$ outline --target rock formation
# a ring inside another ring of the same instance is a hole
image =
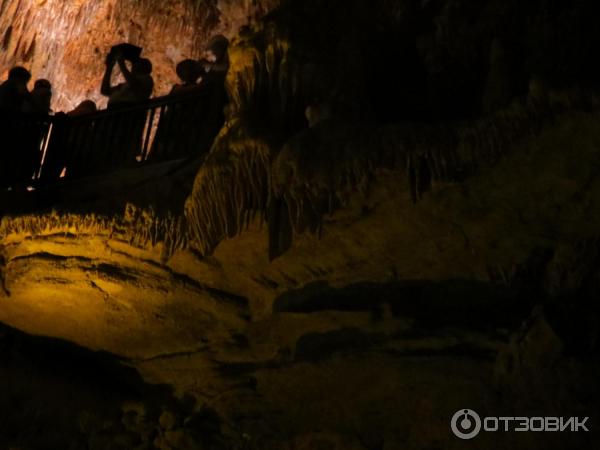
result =
[[[73,181],[32,192],[2,192],[0,322],[0,356],[10,362],[1,371],[14,395],[0,395],[0,412],[12,422],[0,421],[0,446],[37,449],[50,442],[57,448],[174,449],[385,449],[464,448],[448,427],[453,413],[467,407],[492,416],[597,416],[600,392],[597,388],[600,314],[596,299],[599,284],[600,158],[597,70],[577,48],[593,46],[597,28],[573,30],[575,21],[589,16],[595,6],[586,0],[571,8],[563,2],[461,1],[334,1],[324,10],[320,1],[287,1],[234,37],[230,50],[227,120],[208,155],[197,160],[122,170],[98,179]],[[482,433],[472,443],[488,449],[596,448],[597,433]],[[308,127],[305,115],[307,105],[329,105],[327,117]],[[224,28],[246,16],[230,3],[220,3]],[[382,73],[372,68],[395,58],[404,63],[403,72]],[[500,43],[516,51],[510,64],[498,56]],[[70,381],[78,401],[60,403]],[[519,39],[502,34],[509,26],[524,32]],[[30,385],[45,387],[25,401]],[[95,377],[83,370],[84,362],[94,368]],[[559,60],[569,65],[555,73]],[[551,53],[548,41],[559,42]]]

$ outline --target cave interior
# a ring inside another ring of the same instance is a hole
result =
[[[318,450],[463,449],[467,443],[451,427],[452,418],[467,408],[483,417],[586,417],[589,430],[546,432],[482,429],[471,443],[483,449],[600,449],[600,304],[600,58],[600,5],[595,0],[209,0],[82,0],[77,2],[4,0],[0,2],[0,73],[5,81],[12,66],[26,66],[33,78],[52,81],[52,114],[41,116],[3,110],[0,94],[0,366],[0,449]],[[120,41],[139,46],[153,65],[154,97],[129,109],[111,111],[99,90],[105,55]],[[174,65],[185,59],[199,60],[214,35],[228,38],[228,68],[221,87],[226,96],[216,109],[205,97],[173,98],[166,95],[177,78]],[[31,142],[40,154],[34,175],[17,181],[18,164]],[[99,110],[84,118],[65,114],[87,98],[97,103]],[[124,137],[137,126],[140,132],[131,142]]]

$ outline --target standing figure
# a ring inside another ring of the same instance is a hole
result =
[[[34,82],[34,87],[23,106],[23,111],[29,113],[49,114],[51,112],[52,88],[51,83],[46,79],[39,79]]]
[[[229,41],[223,35],[217,35],[211,39],[206,47],[203,58],[199,62],[204,69],[202,85],[207,86],[217,84],[223,85],[230,65],[228,51]]]
[[[101,94],[108,97],[108,108],[112,109],[129,105],[132,103],[140,102],[149,99],[152,93],[154,84],[151,74],[153,69],[151,61],[145,58],[133,58],[128,61],[131,63],[131,70],[127,67],[125,54],[121,50],[111,51],[106,60],[106,68],[102,82],[101,89]],[[113,70],[117,64],[121,73],[125,79],[125,82],[112,86],[111,81]]]
[[[40,166],[44,149],[43,148],[44,138],[48,135],[50,126],[48,116],[51,111],[52,87],[50,82],[45,79],[39,79],[35,81],[33,90],[29,93],[22,107],[22,111],[26,114],[25,123],[28,131],[23,136],[19,163],[15,169],[20,172],[19,177],[25,180],[31,179],[34,174],[39,174]]]
[[[29,93],[27,86],[31,78],[30,72],[26,69],[17,65],[9,71],[8,79],[0,85],[0,111],[7,112],[13,112],[22,111],[24,105],[27,100]]]
[[[205,106],[202,101],[202,85],[197,82],[204,70],[197,60],[187,59],[177,64],[176,72],[182,83],[173,86],[168,95],[176,101],[161,109],[158,125],[153,143],[148,159],[152,161],[162,161],[183,158],[192,152],[196,141],[195,137],[199,128],[198,124]]]
[[[131,110],[124,110],[150,98],[154,83],[151,75],[152,71],[152,63],[147,59],[139,57],[140,48],[125,43],[112,48],[106,60],[106,68],[101,87],[101,94],[108,97],[108,109],[116,112],[96,123],[99,130],[109,130],[109,132],[104,132],[100,141],[93,145],[97,148],[90,149],[90,154],[98,161],[90,165],[90,169],[95,166],[94,171],[98,172],[117,169],[134,163],[141,153],[143,136],[146,122],[147,111],[142,108]],[[111,81],[114,65],[118,65],[125,82],[112,86]],[[127,66],[127,62],[131,64],[131,69]],[[133,53],[131,49],[138,49]]]
[[[95,136],[95,126],[93,115],[97,110],[95,102],[91,100],[83,100],[74,109],[66,113],[58,112],[54,117],[54,122],[51,136],[47,148],[40,178],[42,183],[54,183],[63,176],[76,177],[80,175],[79,156],[84,153],[85,149],[94,148]],[[93,164],[93,158],[89,158],[84,162]]]
[[[217,35],[210,40],[206,48],[203,59],[198,62],[203,67],[202,80],[200,84],[205,95],[204,106],[205,110],[202,115],[202,120],[198,132],[199,152],[204,153],[208,151],[212,143],[222,127],[225,120],[224,108],[228,100],[225,87],[225,83],[230,64],[228,52],[229,41],[223,35]]]
[[[27,86],[31,76],[30,72],[25,68],[18,66],[9,71],[8,79],[0,85],[0,182],[3,187],[12,187],[25,182],[23,172],[27,143],[30,132],[27,122],[22,112],[30,97]]]
[[[96,103],[92,100],[87,99],[81,102],[72,110],[66,113],[68,117],[79,117],[94,113],[97,111],[97,107]]]
[[[190,59],[186,59],[177,64],[176,69],[176,74],[183,83],[173,85],[169,95],[183,95],[198,91],[201,85],[198,81],[204,72],[204,68],[197,61]]]

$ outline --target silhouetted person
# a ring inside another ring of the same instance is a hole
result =
[[[112,49],[106,60],[106,70],[102,81],[101,90],[102,94],[109,97],[108,104],[108,110],[118,110],[149,99],[153,91],[152,64],[148,59],[137,57],[125,56],[122,50],[124,46],[135,47],[128,44],[122,44]],[[103,119],[104,123],[99,123],[98,128],[111,131],[94,143],[93,156],[97,157],[100,152],[103,159],[97,167],[98,171],[113,170],[133,163],[140,153],[147,112],[142,109],[133,111],[128,111]],[[116,63],[120,70],[126,82],[111,87],[111,76]],[[131,63],[131,70],[127,67],[126,60]]]
[[[218,35],[211,39],[205,49],[204,58],[198,61],[186,60],[178,64],[177,73],[184,83],[173,87],[171,94],[179,96],[185,94],[197,94],[193,99],[182,99],[177,103],[168,107],[161,118],[150,157],[151,160],[161,160],[181,158],[192,156],[199,156],[207,152],[223,124],[224,120],[224,108],[227,98],[225,90],[225,81],[229,65],[228,48],[229,42],[224,36]],[[196,82],[201,76],[201,82]]]
[[[14,112],[18,111],[22,111],[25,102],[29,94],[27,87],[27,85],[31,78],[31,75],[29,71],[22,67],[18,66],[13,68],[9,72],[8,79],[0,85],[0,111],[10,111]]]
[[[197,94],[202,93],[203,87],[198,81],[205,69],[197,60],[187,59],[177,63],[176,72],[182,83],[174,85],[169,93],[170,97],[177,98],[177,102],[166,106],[161,112],[156,133],[148,159],[154,161],[180,158],[185,156],[189,151],[190,143],[194,141],[194,137],[197,133],[201,112],[205,107]]]
[[[4,186],[15,186],[26,181],[25,163],[31,159],[33,142],[36,131],[36,127],[26,120],[22,113],[24,107],[30,96],[27,86],[32,74],[26,69],[17,65],[9,71],[8,79],[0,85],[0,135],[1,145],[0,168],[0,183]],[[33,174],[33,167],[30,173]]]
[[[67,113],[67,116],[72,117],[78,117],[90,114],[97,112],[97,106],[95,102],[91,100],[85,100],[80,103],[72,110]]]
[[[320,123],[325,121],[331,118],[332,114],[331,107],[329,103],[318,100],[316,100],[306,107],[305,112],[305,116],[308,122],[309,127],[313,127]]]
[[[131,61],[131,70],[128,69],[125,59],[121,53],[117,52],[109,54],[106,61],[106,68],[101,87],[101,94],[108,97],[108,108],[111,109],[142,101],[149,99],[152,93],[154,83],[151,75],[152,71],[152,64],[148,59],[142,58],[138,58]],[[112,72],[116,63],[119,67],[120,71],[125,79],[125,82],[111,87],[111,82]]]
[[[51,112],[52,87],[49,81],[45,79],[39,79],[35,81],[34,86],[23,106],[23,112],[47,114]]]
[[[180,84],[175,84],[168,95],[182,95],[197,92],[201,86],[198,82],[198,80],[204,72],[204,68],[197,61],[190,59],[186,59],[177,64],[176,68],[176,72],[182,83]]]
[[[76,176],[82,172],[81,168],[83,147],[91,153],[94,153],[94,144],[98,137],[95,133],[95,124],[92,117],[87,117],[97,112],[97,107],[95,102],[91,100],[83,100],[74,109],[66,113],[60,112],[54,116],[54,126],[41,173],[41,180],[45,183],[52,183],[59,179],[66,168],[66,176]],[[93,163],[88,158],[82,163]]]
[[[217,35],[211,39],[206,47],[204,54],[204,58],[199,61],[204,69],[202,76],[202,84],[206,86],[217,84],[223,85],[230,65],[228,53],[228,49],[229,41],[223,35]]]
[[[208,151],[214,139],[223,125],[225,119],[224,108],[227,101],[227,96],[225,86],[225,82],[228,70],[230,65],[228,53],[229,42],[223,35],[217,35],[210,40],[206,48],[203,59],[198,62],[203,67],[202,80],[200,84],[205,96],[204,103],[205,110],[202,115],[202,121],[199,125],[199,129],[197,133],[198,148],[197,152],[201,154]]]
[[[22,107],[22,112],[25,113],[25,123],[28,131],[23,133],[20,141],[21,147],[19,154],[19,160],[16,167],[20,174],[21,179],[29,181],[33,175],[39,172],[43,151],[42,145],[44,141],[44,137],[48,134],[49,126],[48,115],[51,111],[52,87],[50,82],[45,79],[39,79],[35,81],[33,90],[27,94]]]

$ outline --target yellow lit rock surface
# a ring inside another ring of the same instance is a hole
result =
[[[417,449],[450,441],[447,418],[464,405],[483,410],[499,408],[502,403],[492,389],[514,378],[514,370],[528,371],[526,361],[515,370],[503,363],[509,354],[528,358],[526,349],[551,346],[554,362],[535,376],[552,377],[579,373],[563,366],[562,348],[548,325],[538,319],[527,338],[542,344],[516,344],[508,338],[519,326],[518,317],[527,317],[537,298],[515,298],[493,274],[517,274],[537,248],[550,245],[567,250],[576,239],[592,236],[600,221],[598,204],[600,182],[591,165],[571,165],[567,143],[577,142],[578,157],[590,161],[598,160],[597,114],[573,114],[536,137],[517,144],[501,162],[461,184],[439,185],[415,204],[411,201],[404,173],[380,170],[367,196],[355,194],[349,204],[325,218],[322,236],[298,235],[289,251],[269,263],[266,226],[253,221],[249,229],[219,244],[212,256],[201,257],[194,249],[179,250],[167,261],[161,260],[161,246],[135,247],[108,228],[60,230],[56,225],[43,232],[8,233],[3,236],[3,274],[5,295],[1,298],[0,321],[30,333],[61,338],[95,350],[105,350],[125,358],[149,384],[164,383],[173,387],[178,395],[190,394],[232,421],[258,445],[265,439],[277,448],[303,448],[320,441],[337,448],[358,448],[362,439]],[[510,437],[515,448],[525,448],[521,436]],[[481,439],[487,448],[497,448],[490,436]],[[580,191],[580,179],[590,180],[585,191]],[[572,438],[557,439],[557,447]],[[4,217],[4,231],[12,219]]]

